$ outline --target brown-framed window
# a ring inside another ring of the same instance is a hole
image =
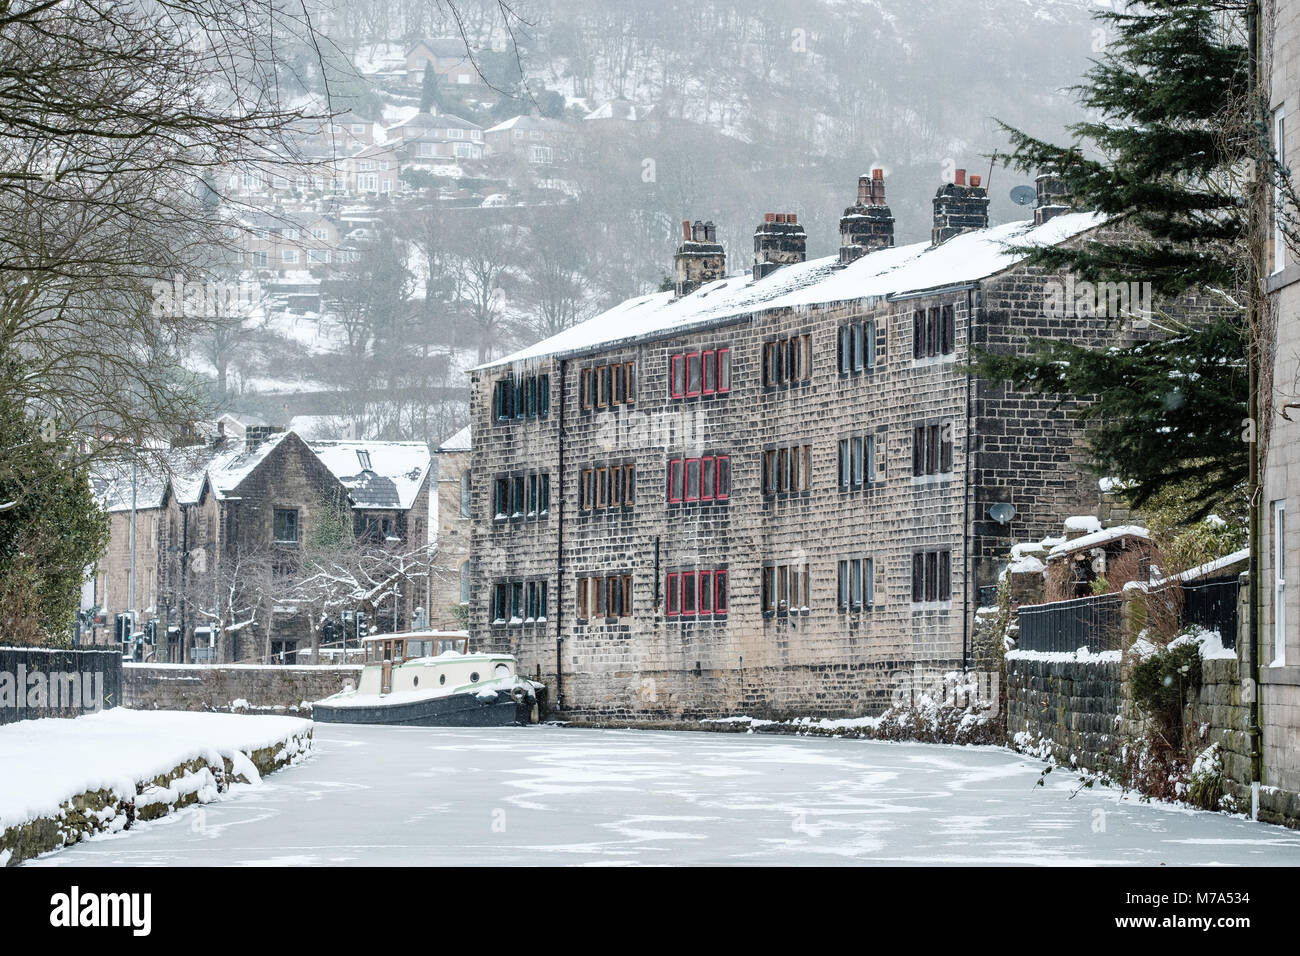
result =
[[[636,397],[636,384],[635,361],[625,362],[623,367],[625,380],[624,389],[625,401],[629,404],[634,404]]]
[[[596,494],[595,506],[596,510],[602,510],[606,508],[609,500],[609,471],[606,467],[595,468]]]
[[[599,381],[597,407],[602,408],[609,407],[612,401],[612,381],[610,372],[610,368],[607,364],[606,366],[600,366],[597,371]]]
[[[580,386],[581,406],[584,411],[591,411],[594,406],[592,383],[592,374],[593,370],[589,368],[582,368],[580,375]]]
[[[912,599],[913,603],[932,602],[945,602],[951,600],[951,552],[946,550],[914,552],[912,558]]]
[[[953,467],[952,429],[950,423],[937,423],[933,424],[913,426],[913,476],[919,476],[952,473]]]
[[[624,467],[624,486],[625,490],[624,503],[625,507],[633,507],[635,504],[635,476],[636,470],[634,465],[629,464]]]
[[[595,498],[594,490],[594,469],[590,468],[582,469],[581,482],[581,504],[582,510],[592,510]]]

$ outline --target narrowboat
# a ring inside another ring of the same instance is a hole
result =
[[[371,635],[363,640],[364,655],[363,668],[358,684],[312,704],[312,719],[325,723],[384,724],[411,726],[451,726],[455,727],[527,725],[538,721],[544,702],[544,685],[519,676],[515,657],[503,654],[469,653],[467,632],[422,631]]]

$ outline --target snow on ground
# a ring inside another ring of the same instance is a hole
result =
[[[239,799],[176,815],[126,837],[94,839],[29,865],[155,865],[720,864],[963,864],[1300,865],[1300,833],[1221,814],[1148,804],[1103,787],[1080,791],[1068,772],[1052,774],[1040,788],[1041,762],[1003,749],[741,734],[566,729],[557,727],[458,729],[317,725],[313,760],[278,773]]]
[[[0,727],[0,797],[0,829],[53,813],[72,796],[94,790],[110,789],[123,794],[136,794],[136,783],[149,780],[201,756],[215,765],[239,752],[261,749],[309,728],[311,721],[296,718],[168,711],[138,711],[116,708],[73,719],[24,720]]]

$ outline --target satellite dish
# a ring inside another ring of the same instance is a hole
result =
[[[1035,188],[1027,185],[1021,185],[1013,188],[1010,193],[1010,197],[1015,204],[1025,206],[1034,202],[1037,196]]]
[[[1015,506],[1008,502],[998,502],[989,506],[988,511],[988,515],[999,524],[1004,525],[1014,518],[1017,512]]]

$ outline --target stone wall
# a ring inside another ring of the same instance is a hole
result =
[[[1022,750],[1033,750],[1045,743],[1058,763],[1118,774],[1123,766],[1121,758],[1124,696],[1120,662],[1062,661],[1028,658],[1012,651],[1007,658],[1007,732],[1012,744]]]
[[[1140,728],[1119,662],[1043,660],[1013,652],[1007,656],[1007,732],[1010,745],[1023,751],[1053,756],[1059,764],[1107,772],[1122,780],[1122,747]],[[1243,701],[1239,661],[1232,659],[1202,660],[1202,682],[1190,695],[1187,725],[1196,752],[1218,743],[1223,763],[1225,793],[1232,796],[1239,811],[1248,812],[1251,805],[1251,770],[1248,702]],[[1263,784],[1260,789],[1259,820],[1300,828],[1300,792],[1268,783],[1269,768],[1265,760]],[[1265,726],[1264,737],[1267,751],[1270,730]],[[1274,738],[1285,730],[1273,729]]]
[[[1233,795],[1239,807],[1248,808],[1251,804],[1249,783],[1251,775],[1249,724],[1249,707],[1242,702],[1239,661],[1225,660],[1202,660],[1202,682],[1192,695],[1190,714],[1190,727],[1198,748],[1219,744],[1224,767],[1225,790]],[[1265,817],[1261,805],[1261,819]]]
[[[363,669],[359,666],[272,666],[248,665],[205,666],[126,664],[121,668],[125,706],[136,709],[207,710],[215,711],[242,710],[298,713],[307,704],[338,692],[350,681],[355,686]],[[247,702],[243,707],[233,707],[239,701]]]

